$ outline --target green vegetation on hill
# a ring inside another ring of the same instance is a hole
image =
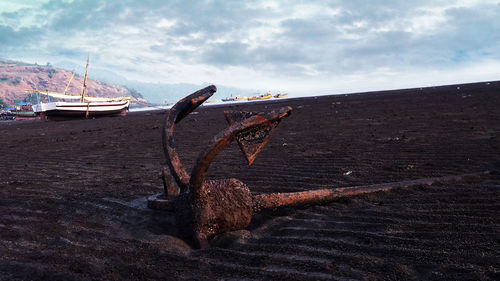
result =
[[[7,76],[6,75],[2,75],[1,77],[0,75],[0,82],[10,83],[10,84],[14,85],[18,85],[21,81],[22,80],[21,77],[17,76],[15,78],[11,79]]]
[[[2,109],[9,106],[8,105],[7,103],[6,103],[0,98],[0,109]]]
[[[23,98],[23,102],[29,102],[33,104],[37,104],[38,102],[38,101],[37,97],[35,93],[28,93],[24,99]]]
[[[21,81],[22,80],[21,77],[17,76],[15,78],[11,80],[11,83],[14,85],[18,85]]]
[[[48,77],[51,78],[53,77],[55,73],[57,73],[56,69],[52,68],[51,67],[48,71]]]

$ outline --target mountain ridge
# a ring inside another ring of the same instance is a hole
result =
[[[55,67],[48,63],[46,65],[30,64],[21,62],[6,60],[0,60],[0,99],[12,106],[16,100],[23,100],[26,96],[25,90],[34,90],[58,92],[62,93],[66,88],[68,82],[73,74],[72,72],[62,68]],[[92,79],[87,79],[87,96],[111,97],[129,96],[132,103],[140,104],[147,103],[142,94],[135,90],[125,86],[113,84]],[[70,84],[66,93],[75,95],[81,93],[84,78],[76,73]]]

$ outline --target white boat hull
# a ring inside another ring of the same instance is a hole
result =
[[[124,101],[114,101],[92,102],[52,102],[33,105],[33,110],[35,113],[49,117],[50,116],[83,117],[87,117],[107,115],[124,115],[129,105],[129,100]]]

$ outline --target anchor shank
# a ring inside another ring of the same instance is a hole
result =
[[[252,200],[254,213],[267,209],[272,209],[283,206],[302,206],[312,204],[320,204],[330,202],[338,198],[382,191],[387,191],[392,189],[409,187],[421,185],[429,185],[451,183],[470,179],[479,178],[489,174],[489,170],[484,172],[465,174],[453,176],[436,177],[388,183],[349,187],[330,189],[323,189],[299,192],[285,193],[278,193],[254,195]]]

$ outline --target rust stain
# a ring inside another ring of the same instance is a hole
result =
[[[388,191],[394,189],[411,187],[425,185],[431,185],[458,182],[468,179],[482,177],[488,175],[490,171],[450,176],[420,179],[396,182],[370,185],[355,186],[338,188],[313,190],[301,192],[263,194],[253,196],[253,209],[255,213],[265,209],[272,209],[284,206],[302,206],[307,205],[328,203],[341,197],[346,197],[382,191]]]
[[[236,139],[238,143],[241,150],[245,156],[247,160],[249,165],[251,165],[256,157],[267,143],[273,131],[277,126],[279,124],[279,120],[272,122],[254,128],[254,129],[241,132],[242,133],[237,134]],[[230,125],[237,123],[256,115],[264,115],[264,113],[244,112],[224,111],[225,116],[227,121]]]
[[[220,152],[235,139],[236,139],[250,166],[267,143],[271,135],[282,119],[290,115],[292,107],[285,107],[266,113],[224,111],[229,126],[211,139],[205,149],[200,153],[190,177],[184,169],[175,148],[174,126],[216,92],[216,86],[209,86],[194,93],[182,99],[172,107],[165,120],[163,132],[163,146],[166,159],[166,166],[162,171],[164,186],[164,194],[152,196],[148,202],[148,206],[155,209],[174,210],[179,228],[191,234],[193,238],[200,247],[207,247],[209,238],[217,234],[247,228],[254,212],[286,206],[298,206],[327,203],[339,198],[414,186],[453,182],[485,176],[488,172],[412,180],[381,184],[312,190],[300,192],[263,194],[252,196],[248,187],[242,182],[235,178],[212,180],[206,181],[206,174],[211,163]]]
[[[183,167],[175,147],[174,130],[175,124],[181,121],[186,116],[214,94],[217,90],[215,86],[212,85],[195,92],[188,96],[178,101],[169,111],[165,119],[162,137],[163,148],[166,160],[166,168],[162,171],[165,193],[169,196],[176,196],[187,189],[190,177]]]

